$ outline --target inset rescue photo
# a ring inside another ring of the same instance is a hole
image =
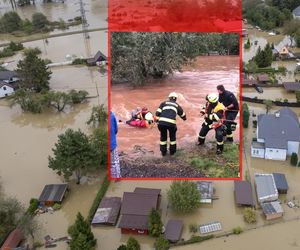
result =
[[[239,112],[240,108],[239,93],[239,46],[239,33],[172,33],[114,32],[110,34],[111,44],[111,86],[110,141],[111,157],[110,178],[238,178],[240,171],[240,127]]]

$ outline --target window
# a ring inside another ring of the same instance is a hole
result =
[[[7,90],[6,85],[5,87],[4,85],[3,90]]]

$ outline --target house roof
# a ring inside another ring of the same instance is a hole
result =
[[[160,195],[161,191],[161,189],[152,189],[148,188],[136,187],[134,191],[134,193],[148,194],[157,195],[157,196]]]
[[[300,90],[300,82],[286,82],[284,83],[283,84],[284,88],[288,91],[295,91]]]
[[[0,71],[0,80],[7,80],[13,77],[16,77],[17,75],[18,74],[14,71]]]
[[[254,179],[255,179],[257,195],[258,199],[260,203],[267,201],[271,201],[279,199],[278,198],[278,193],[273,176],[272,174],[255,174]]]
[[[273,114],[258,115],[258,138],[265,140],[265,146],[269,148],[276,148],[287,149],[287,141],[300,141],[300,128],[298,119],[296,114],[289,108],[285,107]]]
[[[130,215],[126,214],[122,216],[118,226],[120,228],[138,229],[143,230],[147,230],[148,228],[148,216],[140,215]]]
[[[266,144],[262,143],[256,141],[253,141],[251,145],[252,148],[261,149],[265,149],[265,145]]]
[[[273,201],[275,202],[270,202],[262,204],[261,206],[263,211],[265,215],[270,215],[279,213],[283,213],[283,210],[279,202],[277,201]]]
[[[252,190],[251,185],[248,181],[235,181],[234,184],[235,200],[238,205],[244,205],[255,206],[256,204],[255,200],[254,199]]]
[[[293,15],[298,16],[300,16],[300,6],[299,6],[293,10]]]
[[[258,81],[263,82],[269,81],[269,76],[266,74],[258,74],[257,77]]]
[[[93,218],[92,223],[93,224],[110,224],[115,225],[117,222],[119,216],[121,205],[121,198],[119,197],[104,197],[101,201],[101,202]]]
[[[39,202],[51,201],[56,202],[61,202],[68,187],[68,185],[66,184],[50,184],[45,186],[39,198]]]
[[[14,88],[11,84],[3,83],[4,82],[0,83],[0,88],[3,88],[1,87],[6,86],[14,89]]]
[[[288,184],[286,179],[285,174],[281,173],[273,173],[273,175],[276,187],[278,191],[281,190],[286,190],[284,191],[288,190]]]
[[[180,240],[181,235],[183,227],[183,223],[182,220],[178,220],[172,219],[174,220],[169,220],[167,223],[164,234],[164,238],[170,241],[175,242],[179,240]]]
[[[1,248],[1,250],[12,249],[13,249],[19,246],[19,245],[24,238],[24,236],[20,229],[15,229],[10,233],[4,242]]]
[[[123,197],[123,201],[121,210],[121,214],[138,215],[144,215],[148,216],[148,215],[153,208],[156,209],[157,207],[158,199],[158,195],[140,193],[130,192],[124,192]]]

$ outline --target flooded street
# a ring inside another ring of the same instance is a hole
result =
[[[279,100],[283,101],[286,99],[290,101],[291,102],[296,102],[296,100],[295,93],[291,92],[287,92],[284,87],[265,87],[267,88],[263,88],[264,93],[259,93],[253,88],[243,88],[243,96],[248,97],[254,98],[257,97],[258,99],[262,99]]]
[[[80,15],[78,1],[65,1],[65,3],[57,2],[48,3],[44,3],[41,1],[36,1],[36,4],[17,8],[17,11],[21,18],[27,18],[31,20],[32,14],[36,12],[41,12],[47,17],[49,21],[59,21],[60,18],[67,22],[68,20]],[[107,27],[107,14],[108,2],[101,0],[85,0],[86,17],[89,25],[88,28],[90,29]],[[2,15],[7,12],[12,10],[11,6],[9,1],[1,1],[0,10],[0,14]],[[65,33],[63,32],[77,31],[82,29],[81,25],[73,26],[66,30],[55,30],[49,34]],[[0,44],[11,40],[11,36],[0,36]]]
[[[196,139],[203,121],[199,114],[200,110],[205,104],[205,98],[208,93],[212,92],[216,92],[216,86],[222,84],[233,93],[237,93],[239,81],[239,58],[234,56],[230,57],[224,56],[213,56],[209,57],[199,57],[193,66],[186,67],[181,73],[175,73],[164,80],[156,81],[139,88],[135,88],[122,84],[112,85],[112,95],[111,99],[112,109],[118,118],[124,122],[130,118],[130,112],[137,107],[147,107],[154,114],[160,103],[166,100],[170,92],[174,91],[178,93],[179,97],[177,101],[182,107],[187,115],[187,121],[182,121],[178,116],[177,119],[178,130],[177,135],[178,148],[182,148],[188,145],[192,142],[196,142]],[[119,151],[126,151],[132,149],[134,145],[140,145],[158,154],[159,132],[157,128],[144,129],[131,127],[123,123],[119,125],[118,141]],[[234,134],[237,140],[239,137],[239,127]],[[214,133],[210,132],[208,136],[213,137]]]

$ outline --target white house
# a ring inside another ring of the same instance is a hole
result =
[[[296,19],[300,19],[300,6],[298,6],[298,7],[294,9],[292,13],[295,20]]]
[[[0,98],[8,96],[12,94],[13,92],[14,94],[14,90],[13,86],[9,85],[11,84],[4,83],[0,83]]]
[[[299,149],[300,137],[300,127],[298,118],[296,114],[289,108],[285,107],[278,111],[273,114],[265,114],[257,116],[257,141],[252,143],[251,148],[251,156],[253,157],[269,159],[274,160],[286,160],[287,156],[291,155],[294,152],[298,154]]]

